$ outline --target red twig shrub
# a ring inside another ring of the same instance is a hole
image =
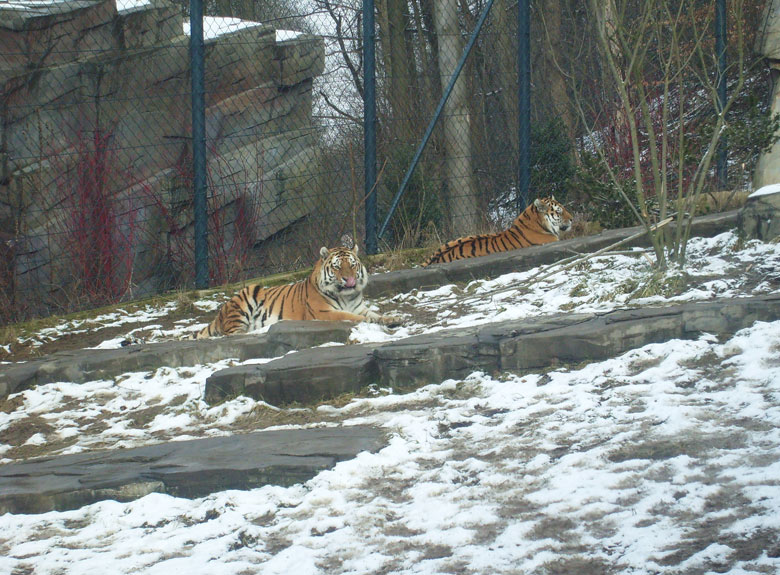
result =
[[[98,305],[117,302],[127,294],[132,281],[134,249],[137,231],[137,208],[133,207],[131,198],[122,197],[120,191],[132,185],[117,163],[112,133],[97,130],[89,134],[80,132],[74,147],[75,160],[61,169],[55,181],[59,203],[55,232],[59,237],[49,244],[62,249],[62,267],[74,280],[76,298],[85,298],[90,305]]]

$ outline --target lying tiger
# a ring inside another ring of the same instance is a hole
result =
[[[248,285],[222,305],[216,318],[196,335],[196,339],[247,332],[284,320],[332,320],[365,321],[389,325],[398,325],[402,320],[395,316],[381,315],[369,310],[363,299],[362,293],[368,281],[367,270],[358,257],[358,246],[351,249],[340,247],[330,249],[321,247],[320,256],[310,276],[293,284],[264,288],[259,285]]]
[[[441,246],[423,265],[427,266],[436,263],[440,263],[481,256],[536,245],[544,244],[558,240],[560,232],[571,228],[572,216],[562,205],[552,197],[537,199],[522,212],[508,229],[496,234],[486,234],[470,236],[456,239]]]

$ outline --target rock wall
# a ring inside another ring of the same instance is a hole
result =
[[[131,276],[136,296],[155,291],[158,271],[167,271],[174,230],[180,242],[191,243],[192,196],[188,173],[191,155],[189,42],[179,8],[160,0],[118,9],[116,0],[81,0],[0,7],[0,228],[12,234],[13,290],[62,290],[70,260],[65,240],[80,186],[108,186],[118,208],[113,228],[133,241],[115,246],[133,253],[118,263],[116,273]],[[275,29],[259,23],[205,40],[206,109],[210,210],[222,212],[221,223],[230,231],[240,206],[252,205],[251,243],[263,240],[304,216],[317,200],[317,135],[312,125],[312,80],[324,70],[323,39],[306,34],[278,42]],[[84,184],[84,172],[101,165],[103,175]]]
[[[759,34],[758,38],[759,46],[757,46],[758,52],[764,55],[772,71],[772,76],[774,83],[771,106],[771,114],[780,113],[780,83],[778,79],[780,75],[780,0],[767,0],[766,5],[764,19],[765,24],[763,34]],[[753,177],[753,183],[755,190],[770,184],[780,183],[780,141],[767,152],[761,154],[757,163]]]

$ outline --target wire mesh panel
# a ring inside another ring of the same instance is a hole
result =
[[[188,6],[157,0],[20,3],[0,7],[0,51],[2,55],[2,251],[2,321],[85,308],[193,285],[194,252],[192,144]],[[359,12],[319,2],[208,2],[203,23],[204,39],[207,216],[209,279],[212,286],[258,275],[311,266],[321,245],[334,245],[345,232],[356,233],[353,229],[360,203],[361,172],[359,63],[355,58]]]
[[[182,170],[188,153],[188,53],[180,9],[168,4],[129,3],[106,1],[16,3],[0,5],[0,31],[2,118],[0,194],[3,237],[2,319],[8,320],[99,305],[158,289],[165,281],[166,224],[164,207],[169,213],[176,193],[170,183]]]
[[[697,165],[716,125],[717,108],[706,95],[713,78],[713,3],[702,0],[611,0],[601,3],[540,1],[531,4],[531,142],[522,142],[518,129],[518,3],[496,0],[486,13],[487,0],[376,0],[377,186],[372,190],[382,222],[467,45],[474,44],[380,245],[380,250],[436,245],[458,236],[504,228],[518,212],[518,150],[530,143],[530,198],[553,195],[606,226],[635,224],[636,216],[621,194],[661,171],[644,150],[660,149],[647,129],[680,124],[685,140],[670,138],[679,160],[662,164],[665,171],[686,166],[666,182],[682,182]],[[93,307],[193,285],[195,261],[192,99],[188,2],[184,0],[85,0],[57,2],[16,0],[0,6],[0,322]],[[206,218],[209,284],[213,285],[311,266],[321,246],[336,246],[346,232],[364,247],[366,191],[364,184],[364,38],[361,0],[208,0],[204,6]],[[773,142],[778,120],[768,117],[769,71],[750,50],[762,22],[761,1],[728,1],[729,94],[736,94],[723,134],[729,143],[730,187],[745,186],[760,151]],[[628,96],[620,100],[621,48],[645,45],[643,74],[630,78]],[[660,121],[664,77],[673,78],[676,120]],[[667,56],[693,65],[683,72],[663,75]],[[651,185],[643,200],[634,202],[634,210],[650,209],[657,193]],[[740,47],[745,48],[744,73],[736,76]],[[689,47],[701,48],[700,58],[679,57]],[[642,22],[652,22],[654,36],[643,37]],[[471,36],[484,12],[487,16],[478,35]],[[610,73],[610,58],[616,62],[617,75]]]

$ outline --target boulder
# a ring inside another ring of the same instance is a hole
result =
[[[771,241],[780,235],[780,184],[771,184],[758,189],[749,196],[746,203],[740,212],[739,221],[739,228],[744,237],[766,241]]]

